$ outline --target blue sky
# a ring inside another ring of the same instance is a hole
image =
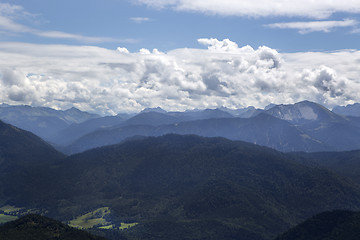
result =
[[[155,7],[150,5],[151,1],[103,0],[92,0],[88,1],[82,0],[73,1],[13,0],[9,4],[21,6],[32,16],[23,17],[19,16],[15,21],[30,27],[44,31],[57,31],[91,37],[110,38],[102,42],[80,41],[41,37],[30,34],[19,34],[12,36],[5,34],[1,37],[1,41],[16,41],[38,43],[94,44],[108,48],[115,48],[121,45],[133,51],[143,48],[151,49],[156,48],[166,51],[176,48],[189,47],[200,47],[195,40],[199,38],[214,38],[221,39],[228,38],[240,45],[250,45],[254,47],[265,45],[285,52],[308,51],[327,51],[343,49],[359,49],[360,33],[350,33],[359,28],[359,13],[342,12],[335,9],[330,16],[319,18],[316,13],[309,17],[299,10],[298,16],[293,13],[289,16],[271,14],[264,16],[243,15],[243,13],[206,12],[205,8],[201,10],[177,10],[175,5],[169,6]],[[336,21],[341,22],[345,19],[354,21],[354,23],[344,27],[333,27],[329,32],[317,31],[302,34],[296,29],[280,29],[270,28],[268,24],[288,22]],[[359,1],[343,1],[350,2],[360,5]],[[268,1],[271,5],[274,1]]]
[[[307,99],[319,102],[329,107],[339,104],[344,105],[360,101],[359,59],[360,25],[360,0],[329,1],[247,0],[132,0],[79,0],[73,1],[14,0],[0,2],[0,101],[12,104],[42,105],[57,108],[78,107],[85,110],[108,114],[126,111],[138,111],[146,107],[162,107],[168,110],[182,110],[196,108],[213,108],[222,106],[237,108],[253,105],[261,108],[270,103],[291,103]],[[224,61],[228,64],[219,68]]]

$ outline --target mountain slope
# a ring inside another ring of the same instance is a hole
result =
[[[75,229],[68,226],[57,221],[38,215],[30,214],[12,222],[9,222],[5,224],[0,226],[0,239],[9,240],[19,240],[23,239],[30,240],[105,240],[105,238],[94,236],[86,232]]]
[[[219,118],[191,121],[159,126],[140,125],[122,126],[117,128],[105,129],[88,134],[79,139],[69,146],[68,153],[76,153],[93,148],[118,143],[129,137],[138,135],[149,136],[159,136],[170,133],[181,134],[194,134],[209,137],[224,137],[233,140],[240,140],[274,148],[281,151],[315,151],[328,149],[327,147],[288,122],[262,113],[252,118]]]
[[[28,196],[35,195],[40,191],[45,191],[51,187],[47,185],[47,181],[51,182],[53,177],[48,172],[46,166],[55,162],[65,157],[64,155],[56,151],[55,149],[38,137],[31,133],[17,128],[13,126],[0,121],[0,206],[13,199],[17,199],[21,194],[21,199],[26,199]],[[14,191],[16,189],[21,189],[21,193]],[[39,189],[43,187],[45,189]]]
[[[42,107],[18,106],[4,105],[0,105],[0,119],[5,122],[26,130],[31,132],[45,139],[49,138],[61,130],[73,123],[79,123],[90,119],[99,117],[98,115],[85,112],[79,110],[75,108],[72,108],[64,111],[56,110],[50,108]]]
[[[321,151],[325,149],[328,151],[346,151],[360,148],[360,129],[359,118],[342,116],[334,113],[319,104],[307,101],[303,101],[292,105],[278,105],[267,110],[266,113],[278,118],[285,120],[295,125],[296,127],[321,144],[323,148],[316,149],[315,151]],[[301,151],[307,151],[305,148]]]
[[[167,135],[162,137],[128,141],[122,144],[95,149],[72,156],[50,167],[55,175],[56,182],[52,183],[53,189],[48,193],[38,193],[34,198],[35,207],[39,207],[40,200],[45,197],[49,214],[67,219],[100,206],[109,206],[113,211],[113,221],[127,221],[140,223],[129,231],[130,236],[137,236],[141,239],[148,239],[149,232],[155,236],[161,236],[165,239],[185,239],[189,236],[198,236],[194,239],[268,239],[301,221],[319,212],[337,208],[360,209],[360,190],[349,181],[327,171],[318,168],[306,167],[289,160],[286,155],[270,149],[242,142],[236,142],[220,138],[205,138],[194,136]]]
[[[107,117],[102,117],[91,119],[81,123],[74,123],[59,132],[48,139],[51,142],[59,146],[71,144],[71,143],[85,135],[98,130],[107,128],[119,125],[126,120],[122,118],[117,116],[105,116]]]
[[[360,213],[358,212],[345,211],[337,210],[338,211],[325,212],[317,215],[309,219],[295,227],[290,230],[282,235],[276,238],[276,240],[332,240],[355,240],[359,239],[360,233]]]
[[[335,106],[332,111],[335,113],[347,116],[353,116],[360,117],[360,103],[355,103],[355,104],[344,106]]]
[[[46,159],[50,160],[57,159],[63,156],[47,143],[40,138],[29,132],[20,129],[4,122],[0,121],[0,161],[1,171],[6,169],[6,167],[15,166],[28,165],[32,165],[46,161]]]
[[[337,115],[321,105],[313,102],[307,101],[303,101],[294,104],[284,105],[277,105],[265,111],[268,114],[281,119],[286,120],[293,123],[303,123],[307,121],[309,122],[316,121],[326,122],[343,120],[343,118]]]
[[[308,165],[315,165],[327,168],[337,173],[350,179],[359,184],[360,184],[360,150],[354,150],[356,151],[338,152],[329,152],[307,153],[292,153],[291,155],[295,160]]]

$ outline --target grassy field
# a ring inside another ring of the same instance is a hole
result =
[[[109,230],[110,229],[114,229],[114,225],[110,224],[112,225],[108,225],[99,227],[99,229],[105,229]]]
[[[12,221],[17,219],[19,217],[9,215],[1,214],[0,215],[0,224],[1,224]]]
[[[102,226],[108,226],[112,224],[111,222],[107,222],[105,218],[105,216],[109,215],[111,212],[109,208],[108,207],[105,207],[97,209],[96,210],[83,215],[75,219],[70,221],[69,225],[76,228],[82,229],[86,229],[101,225]]]
[[[124,230],[132,227],[138,224],[139,223],[121,223],[120,227],[115,226],[114,224],[106,220],[106,216],[110,214],[111,214],[111,210],[107,207],[103,207],[103,208],[96,209],[95,211],[90,212],[70,221],[68,226],[74,227],[80,229],[88,229],[90,228],[97,227],[100,229],[115,229]]]
[[[119,228],[120,230],[124,230],[135,226],[139,223],[121,223],[121,226]]]
[[[22,210],[22,208],[18,208],[13,206],[7,205],[2,207],[1,206],[0,211],[2,211],[7,214],[12,213],[16,213],[21,210]]]

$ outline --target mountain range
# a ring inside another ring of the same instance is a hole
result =
[[[9,105],[5,104],[0,104],[0,119],[5,122],[11,124],[20,128],[26,130],[30,131],[46,140],[55,135],[60,131],[68,127],[74,123],[78,123],[94,118],[101,117],[98,115],[85,112],[78,110],[80,109],[73,108],[63,111],[45,107],[32,107],[24,105],[16,106]]]
[[[0,151],[3,157],[3,163],[15,163],[14,167],[8,167],[6,171],[0,173],[2,191],[0,197],[2,205],[8,205],[37,210],[49,216],[66,222],[100,207],[106,207],[112,210],[106,221],[118,226],[123,222],[137,223],[137,225],[121,232],[125,239],[257,239],[262,240],[271,239],[314,214],[334,209],[360,210],[360,187],[354,181],[331,170],[304,164],[294,160],[292,155],[285,154],[272,149],[240,141],[233,141],[222,138],[208,138],[192,135],[167,135],[159,137],[139,137],[128,140],[120,144],[98,148],[67,157],[57,152],[48,144],[34,135],[4,123],[1,138],[5,141],[10,137],[19,141],[7,141],[13,145],[25,138],[24,146],[31,143],[42,147],[38,149],[33,147],[23,153],[29,156],[37,156],[27,164],[27,157],[14,154],[20,150],[9,144]],[[46,157],[35,153],[47,150]]]
[[[209,137],[224,137],[233,140],[241,140],[276,149],[283,152],[300,151],[310,152],[327,151],[344,151],[356,149],[360,149],[360,118],[335,114],[321,105],[306,101],[290,105],[276,105],[266,110],[256,110],[251,117],[237,117],[218,109],[193,113],[189,112],[179,113],[154,112],[150,111],[141,113],[116,125],[96,129],[76,138],[65,138],[73,141],[63,145],[62,151],[69,154],[81,152],[93,148],[118,143],[130,137],[139,135],[148,136],[159,136],[170,133],[181,134],[194,134]]]
[[[44,139],[66,154],[78,153],[93,148],[118,143],[130,137],[139,135],[148,136],[159,136],[170,133],[183,134],[194,134],[211,137],[223,137],[233,140],[241,140],[273,148],[282,152],[299,151],[311,152],[326,151],[343,151],[360,149],[360,118],[355,114],[358,104],[342,107],[338,106],[332,111],[318,104],[306,100],[295,104],[283,105],[270,105],[263,109],[258,109],[251,107],[240,109],[230,109],[226,108],[197,110],[181,112],[168,112],[160,108],[148,108],[137,114],[120,114],[116,116],[108,116],[102,117],[84,112],[74,108],[64,111],[58,111],[49,108],[1,105],[0,110],[0,119],[18,127],[30,131]]]
[[[232,115],[231,111],[223,109],[181,112],[167,112],[161,109],[147,109],[135,116],[125,115],[103,117],[92,116],[85,120],[79,117],[58,133],[59,139],[70,137],[74,140],[70,146],[63,146],[65,151],[78,153],[68,156],[59,152],[49,143],[32,133],[0,121],[0,218],[9,219],[5,209],[18,209],[12,213],[19,217],[28,212],[37,212],[75,226],[89,226],[89,231],[111,239],[198,239],[251,240],[291,239],[286,231],[316,214],[337,209],[360,211],[360,156],[359,149],[359,118],[337,114],[316,103],[305,101],[289,105],[273,105],[263,110],[254,110],[252,116],[245,118]],[[12,119],[18,119],[15,113]],[[324,152],[328,150],[339,152]]]

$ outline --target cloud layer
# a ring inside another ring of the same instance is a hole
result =
[[[279,53],[275,50],[264,46],[254,49],[249,46],[239,47],[236,43],[226,39],[221,41],[216,39],[198,39],[199,43],[207,47],[207,49],[177,49],[164,53],[157,50],[142,49],[138,52],[131,53],[125,48],[110,50],[97,47],[54,45],[40,45],[17,43],[0,43],[0,102],[15,104],[28,104],[62,108],[74,106],[84,110],[107,114],[138,111],[146,107],[161,107],[167,110],[181,110],[197,108],[214,108],[222,106],[233,108],[239,108],[251,105],[258,107],[263,107],[270,103],[292,103],[306,99],[324,104],[328,106],[360,102],[360,74],[358,67],[360,60],[360,52],[351,50],[327,53]]]
[[[301,22],[292,22],[276,23],[265,25],[266,26],[271,28],[288,29],[294,29],[299,31],[299,33],[303,34],[320,31],[323,32],[329,32],[333,30],[334,28],[347,27],[355,27],[360,23],[355,20],[351,19],[345,19],[341,21],[323,21]]]
[[[185,11],[200,12],[210,14],[215,14],[227,16],[265,17],[274,16],[297,17],[305,17],[319,19],[325,19],[337,12],[354,13],[360,13],[360,0],[344,0],[340,1],[326,0],[319,1],[307,0],[275,0],[271,1],[265,0],[260,0],[256,1],[250,0],[209,0],[205,1],[201,0],[136,0],[138,3],[157,8],[172,8],[181,11]]]

